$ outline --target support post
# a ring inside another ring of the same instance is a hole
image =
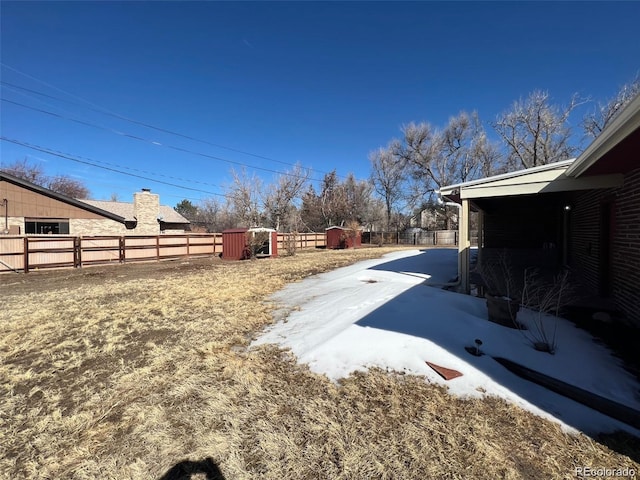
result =
[[[468,199],[462,199],[462,206],[460,210],[459,227],[458,247],[459,251],[460,277],[461,282],[460,286],[462,293],[470,294],[469,264],[470,256],[470,204]]]
[[[478,210],[477,216],[478,228],[477,241],[478,245],[477,264],[482,266],[482,261],[484,242],[484,213],[482,210]]]

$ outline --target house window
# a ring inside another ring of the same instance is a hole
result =
[[[43,219],[25,218],[25,234],[69,234],[69,219],[55,219],[47,218]]]

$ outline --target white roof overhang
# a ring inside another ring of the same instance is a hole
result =
[[[455,185],[444,187],[440,191],[444,197],[464,199],[486,198],[558,192],[600,188],[616,187],[622,185],[624,178],[622,174],[603,175],[581,178],[573,178],[566,176],[567,169],[573,164],[574,159],[542,166]]]

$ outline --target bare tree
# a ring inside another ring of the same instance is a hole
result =
[[[221,232],[226,229],[231,228],[236,226],[236,219],[231,210],[230,202],[224,203],[215,198],[207,198],[198,203],[195,219],[195,225],[205,228],[207,232],[211,233],[216,232]]]
[[[48,179],[45,186],[51,190],[73,198],[81,199],[85,199],[89,197],[89,190],[82,182],[64,175],[58,175]]]
[[[508,170],[512,171],[524,168],[529,168],[570,158],[576,150],[569,142],[571,135],[568,119],[572,111],[581,103],[578,97],[574,95],[567,106],[559,106],[551,104],[549,93],[545,91],[534,91],[525,99],[520,99],[513,104],[510,110],[499,115],[493,126],[506,145],[508,152]]]
[[[602,131],[633,98],[640,94],[640,75],[637,75],[633,81],[622,86],[616,95],[604,104],[599,102],[593,111],[585,116],[582,124],[586,134],[593,138],[597,137]]]
[[[464,182],[478,178],[481,174],[481,168],[482,164],[480,155],[482,146],[481,142],[483,138],[486,139],[486,135],[476,112],[470,113],[462,112],[457,116],[451,117],[447,126],[439,135],[440,152],[434,159],[435,169],[440,185]]]
[[[461,112],[457,116],[451,117],[446,127],[442,130],[435,129],[426,123],[403,125],[403,138],[392,142],[391,147],[394,153],[409,165],[415,178],[423,180],[423,195],[437,190],[444,185],[468,181],[480,177],[483,172],[492,169],[483,162],[493,162],[498,160],[497,149],[487,141],[485,132],[476,112]]]
[[[322,189],[320,193],[320,208],[322,216],[324,220],[324,226],[328,227],[339,223],[340,212],[344,210],[344,205],[346,201],[344,197],[344,190],[340,188],[340,183],[335,170],[324,175],[322,183]]]
[[[413,175],[422,182],[423,188],[420,194],[424,195],[438,188],[442,185],[440,180],[434,173],[433,168],[434,160],[439,153],[441,140],[439,133],[434,131],[430,124],[424,123],[416,124],[412,122],[402,127],[403,136],[402,140],[393,140],[390,145],[394,155],[403,160],[411,170]]]
[[[369,157],[372,169],[371,174],[371,182],[376,192],[383,200],[385,204],[386,214],[386,230],[389,231],[391,224],[392,210],[398,206],[399,201],[403,199],[407,193],[404,189],[407,179],[407,163],[394,154],[392,145],[386,148],[382,148],[370,153]]]
[[[6,164],[1,165],[0,169],[9,174],[22,179],[41,186],[44,186],[48,179],[43,170],[40,164],[31,163],[26,159],[18,160],[10,164]]]
[[[300,220],[306,231],[316,232],[326,228],[321,202],[321,197],[316,192],[313,185],[309,185],[306,191],[302,195],[302,205],[300,211]]]
[[[262,203],[262,183],[260,179],[254,175],[249,177],[244,169],[239,174],[232,169],[233,184],[228,188],[227,195],[235,220],[236,226],[256,226],[260,224],[262,219],[262,213],[260,207]]]
[[[45,188],[72,198],[84,199],[89,197],[90,191],[81,181],[72,178],[66,175],[47,176],[41,166],[35,163],[30,163],[26,158],[7,165],[2,165],[0,169],[7,173]]]
[[[384,229],[386,213],[386,208],[384,203],[380,198],[372,197],[367,203],[365,211],[364,210],[361,224],[366,230],[375,231],[385,230]],[[391,221],[393,223],[393,215]]]
[[[348,173],[346,180],[339,185],[341,192],[340,198],[344,199],[342,204],[343,210],[339,212],[340,216],[339,220],[342,225],[351,221],[356,221],[361,224],[366,214],[368,205],[371,200],[372,187],[369,182],[362,180],[356,180],[353,173]]]
[[[472,155],[477,159],[479,165],[480,177],[483,178],[502,173],[507,172],[507,166],[504,157],[501,152],[498,144],[487,139],[485,131],[484,131],[478,135],[473,146],[473,151]]]
[[[333,225],[342,225],[351,220],[355,220],[361,223],[369,223],[372,214],[371,201],[372,187],[368,181],[356,180],[353,174],[349,174],[343,182],[339,180],[335,170],[323,176],[320,193],[316,193],[315,189],[311,186],[302,194],[302,204],[300,210],[300,221],[308,230],[317,231]]]
[[[293,170],[284,175],[279,176],[276,182],[268,186],[264,202],[265,212],[274,227],[277,231],[281,231],[281,226],[284,221],[286,228],[290,230],[292,226],[289,222],[293,219],[290,214],[295,210],[295,201],[300,199],[304,188],[307,183],[309,176],[309,171],[303,168],[299,165],[296,165]]]
[[[417,183],[407,187],[411,195],[409,205],[419,205],[426,201],[434,202],[433,194],[443,186],[472,180],[492,171],[500,156],[496,146],[487,141],[485,132],[476,112],[470,113],[462,112],[455,117],[451,117],[446,127],[442,130],[435,129],[426,123],[417,124],[411,123],[403,127],[403,139],[393,141],[391,145],[394,153],[406,163]],[[445,216],[447,228],[452,226],[454,212],[439,206]]]

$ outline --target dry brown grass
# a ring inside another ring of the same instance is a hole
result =
[[[294,257],[238,263],[212,259],[55,272],[0,276],[0,356],[0,477],[7,478],[88,479],[158,479],[180,460],[213,458],[227,479],[574,478],[574,466],[640,468],[633,460],[586,437],[563,434],[557,426],[494,398],[461,401],[421,378],[376,370],[353,375],[338,386],[296,364],[290,355],[273,347],[246,350],[251,338],[272,320],[273,308],[266,298],[289,282],[365,258],[377,257],[391,249],[303,252]]]

